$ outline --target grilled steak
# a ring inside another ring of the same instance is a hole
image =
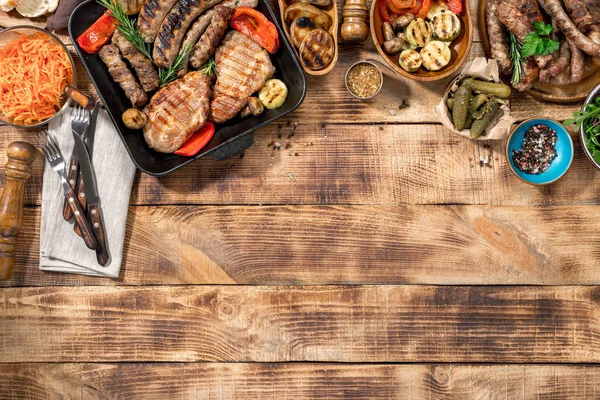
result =
[[[135,77],[127,67],[125,63],[122,59],[118,48],[111,44],[107,44],[100,49],[99,56],[106,65],[111,76],[119,84],[134,107],[140,107],[144,105],[148,99],[146,94],[137,81]]]
[[[174,81],[166,85],[155,94],[144,111],[149,119],[143,129],[145,140],[149,146],[159,152],[170,153],[180,148],[207,120],[209,110],[210,88],[211,78],[199,71],[189,73],[182,78]]]
[[[221,46],[217,49],[215,58],[217,77],[210,106],[213,122],[222,123],[232,118],[241,111],[246,104],[250,95],[261,89],[265,83],[273,74],[275,70],[266,51],[259,45],[245,35],[235,31],[230,31],[223,40]]]
[[[163,21],[166,16],[173,7],[179,0],[147,0],[144,4],[138,16],[138,20],[137,27],[145,42],[150,43],[154,42]]]
[[[214,14],[210,24],[204,33],[194,47],[191,54],[190,63],[196,69],[201,68],[215,52],[228,27],[228,22],[232,14],[232,9],[219,5],[214,8]]]
[[[153,57],[155,64],[162,68],[168,68],[172,63],[178,53],[185,34],[192,22],[201,14],[208,9],[220,3],[223,0],[180,0],[168,14],[161,25],[154,44]]]
[[[159,84],[159,78],[158,73],[154,68],[152,61],[150,60],[132,45],[119,30],[115,30],[112,41],[119,49],[124,58],[132,65],[140,81],[142,87],[145,92],[149,92],[158,88]]]

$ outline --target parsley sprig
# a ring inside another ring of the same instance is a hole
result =
[[[560,45],[558,40],[551,39],[550,34],[552,33],[553,29],[552,25],[541,22],[535,22],[535,31],[530,33],[524,38],[521,53],[521,57],[524,58],[535,55],[539,56],[548,55],[559,49]]]
[[[125,12],[116,0],[98,0],[98,3],[110,11],[110,13],[119,23],[118,29],[132,45],[138,49],[142,53],[151,60],[152,60],[150,45],[146,43],[137,28],[137,22],[135,19],[131,19]]]
[[[191,44],[187,44],[184,48],[177,56],[171,64],[168,69],[159,68],[159,81],[161,87],[172,81],[176,79],[178,71],[182,68],[184,60],[187,60],[190,53],[193,48]]]

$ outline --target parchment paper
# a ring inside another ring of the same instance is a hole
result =
[[[451,83],[445,91],[439,104],[434,107],[434,112],[443,126],[455,133],[464,137],[471,138],[470,134],[470,130],[466,129],[459,131],[454,128],[451,115],[446,105],[446,101],[449,95],[457,90],[460,83],[464,79],[470,77],[475,77],[489,81],[500,82],[498,68],[496,60],[488,60],[483,57],[479,57],[470,62],[466,63],[462,71]],[[510,114],[509,103],[501,106],[499,111],[486,128],[485,135],[473,140],[498,140],[508,138],[514,121]]]

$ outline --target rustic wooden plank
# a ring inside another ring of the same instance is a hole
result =
[[[91,362],[200,361],[273,362],[296,361],[342,362],[393,362],[592,363],[600,362],[600,326],[598,322],[600,287],[517,287],[369,286],[365,287],[331,286],[296,287],[176,286],[138,287],[9,288],[0,290],[0,352],[3,362]]]
[[[596,398],[600,392],[600,367],[591,365],[492,365],[420,364],[406,365],[374,364],[329,364],[289,363],[285,364],[199,363],[131,364],[0,364],[0,390],[7,400],[48,399],[162,399],[166,398],[235,399],[243,398],[298,399],[420,399],[441,398],[449,400],[478,399],[569,400]]]
[[[597,172],[584,155],[578,139],[574,136],[576,153],[572,168],[562,180],[548,187],[528,186],[513,175],[506,160],[504,141],[491,141],[491,168],[478,166],[479,159],[489,154],[484,144],[456,136],[438,125],[390,125],[372,126],[300,124],[295,128],[284,123],[273,125],[256,133],[254,145],[244,153],[244,157],[218,162],[210,157],[206,157],[174,173],[160,179],[140,174],[134,185],[131,204],[367,204],[375,205],[440,204],[543,205],[598,204],[600,197],[600,181],[596,180]],[[40,204],[43,162],[41,152],[33,167],[35,173],[27,185],[26,200],[28,204]],[[0,126],[0,147],[5,148],[14,140],[33,141],[30,132]],[[285,148],[287,137],[294,132],[289,149],[274,150],[267,145],[277,141]],[[0,184],[4,178],[1,171],[6,161],[6,154],[0,154]]]
[[[600,284],[600,234],[595,219],[589,217],[599,213],[599,206],[549,208],[456,206],[366,207],[131,207],[125,246],[125,260],[120,280],[92,278],[68,274],[44,273],[38,270],[39,208],[26,210],[13,279],[0,282],[0,286],[186,284],[485,284],[532,284],[553,285],[576,284]]]

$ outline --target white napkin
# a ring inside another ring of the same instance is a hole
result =
[[[63,219],[62,214],[64,195],[58,174],[54,171],[46,161],[43,181],[41,226],[40,233],[40,270],[82,274],[95,276],[118,277],[121,265],[129,201],[135,172],[135,168],[108,114],[102,108],[98,115],[95,137],[93,161],[103,213],[110,258],[109,262],[103,267],[97,263],[95,251],[88,249],[81,238],[73,230],[73,222],[68,222]],[[57,139],[68,166],[74,144],[71,129],[71,110],[69,109],[59,118],[52,121],[49,126],[49,131]]]

